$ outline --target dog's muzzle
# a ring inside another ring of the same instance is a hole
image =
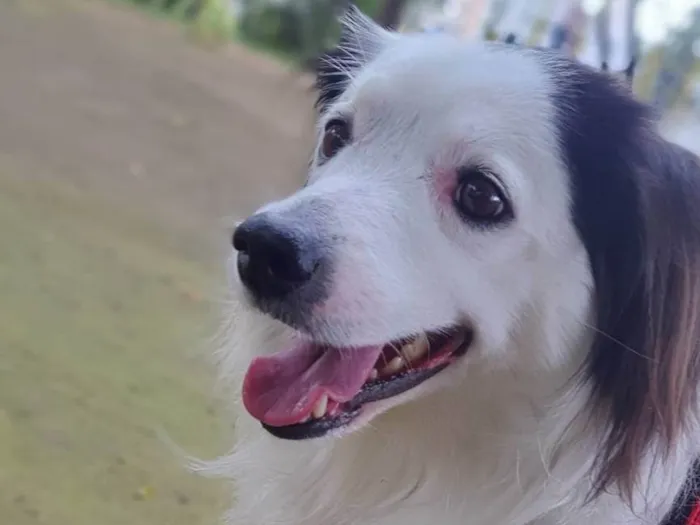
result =
[[[326,297],[330,262],[329,251],[317,233],[303,228],[296,221],[268,212],[263,212],[252,216],[237,226],[233,235],[233,246],[237,252],[237,270],[241,280],[257,307],[276,318],[296,328],[304,327],[309,308]]]

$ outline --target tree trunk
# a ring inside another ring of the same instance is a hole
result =
[[[635,25],[637,9],[639,5],[639,0],[627,0],[625,21],[627,44],[627,60],[639,59],[639,49],[640,45]]]
[[[377,23],[388,29],[396,29],[400,23],[403,12],[408,3],[408,0],[385,0],[383,5],[377,17]]]
[[[550,23],[547,47],[558,50],[562,49],[566,45],[570,38],[570,29],[568,26],[568,18],[571,2],[568,0],[558,0],[553,7],[554,12],[551,18]]]
[[[700,37],[700,9],[696,9],[693,14],[693,20],[689,27],[678,31],[669,39],[663,56],[661,69],[657,77],[657,81],[654,92],[653,102],[658,111],[662,114],[674,104],[683,91],[688,77],[692,70],[696,59],[693,50],[693,45]]]
[[[606,0],[601,10],[595,17],[594,24],[600,65],[605,68],[609,67],[612,50],[612,46],[610,32],[611,3],[610,0]]]

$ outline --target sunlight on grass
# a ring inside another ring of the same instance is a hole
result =
[[[216,523],[225,500],[221,485],[190,475],[160,438],[161,430],[190,453],[208,457],[223,451],[224,439],[212,402],[212,382],[202,354],[203,343],[214,328],[213,307],[201,299],[201,291],[209,288],[210,268],[204,263],[184,262],[160,243],[158,232],[88,195],[49,183],[22,181],[0,174],[0,221],[2,244],[0,256],[0,444],[0,523],[16,525],[42,524],[61,525],[191,525]]]

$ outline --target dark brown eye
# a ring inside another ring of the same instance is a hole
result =
[[[340,151],[351,139],[351,132],[350,127],[347,121],[340,119],[333,119],[326,124],[321,146],[321,154],[326,159],[330,159]]]
[[[510,217],[510,206],[501,187],[494,177],[487,171],[476,167],[462,168],[459,172],[460,181],[457,187],[454,198],[456,207],[465,218],[481,224],[498,222]]]

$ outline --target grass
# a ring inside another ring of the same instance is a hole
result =
[[[185,14],[189,3],[183,0],[176,9],[165,9],[161,0],[110,0],[118,3],[131,5],[143,10],[154,17],[167,19],[183,25],[194,41],[207,47],[216,47],[227,42],[238,42],[258,52],[273,58],[284,64],[298,66],[300,58],[298,53],[278,48],[272,45],[249,38],[241,33],[236,20],[222,14],[222,4],[227,0],[218,0],[222,3],[209,2],[198,16],[194,18],[188,18]]]
[[[181,461],[162,440],[161,430],[191,454],[209,457],[223,450],[223,432],[212,401],[211,380],[200,351],[214,326],[212,306],[199,295],[210,287],[211,266],[186,260],[158,241],[162,237],[153,226],[78,190],[45,181],[22,180],[0,172],[0,349],[0,523],[11,525],[191,525],[216,523],[226,499],[224,487],[185,472]]]

